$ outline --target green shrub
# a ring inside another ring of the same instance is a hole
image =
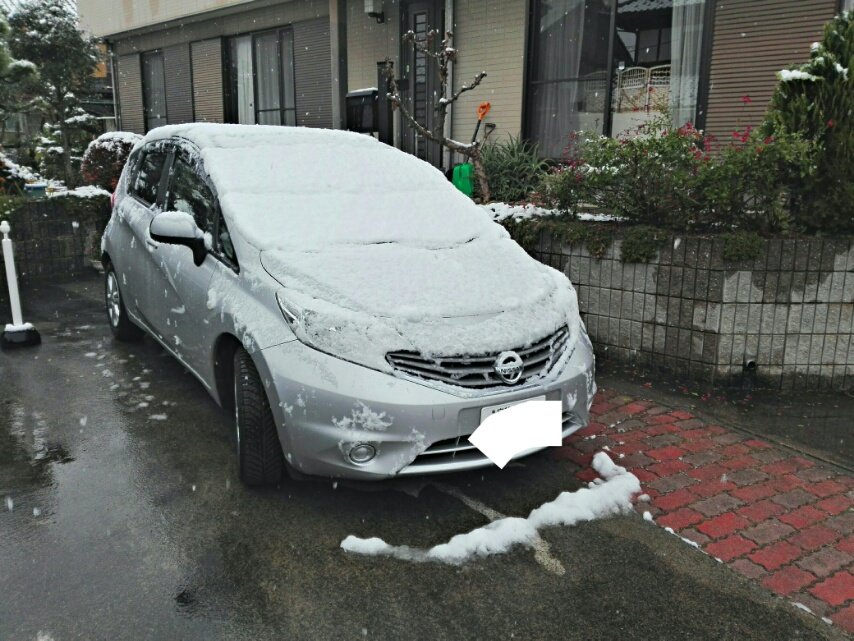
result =
[[[768,136],[750,130],[733,132],[733,141],[714,148],[711,138],[703,138],[690,124],[678,129],[668,128],[662,120],[656,120],[640,129],[638,136],[615,139],[604,137],[576,137],[572,156],[545,179],[543,194],[550,206],[569,214],[588,208],[616,216],[629,223],[661,227],[679,231],[712,231],[739,228],[768,232],[788,229],[790,203],[801,198],[800,186],[813,172],[813,144],[796,134]]]
[[[752,261],[757,259],[762,256],[765,250],[765,244],[763,240],[757,233],[749,231],[740,230],[723,235],[723,257],[725,261],[734,262]]]
[[[547,163],[539,155],[537,146],[517,137],[513,137],[503,142],[491,143],[485,146],[482,151],[482,158],[493,200],[512,203],[524,200],[533,192],[539,189],[548,167]]]
[[[734,141],[716,150],[714,157],[704,163],[698,174],[698,180],[703,218],[715,228],[752,230],[765,232],[786,231],[791,224],[791,202],[801,196],[799,186],[814,170],[812,163],[813,146],[796,134],[784,134],[779,137],[766,136],[748,128],[745,132],[733,132]]]
[[[20,207],[28,200],[25,197],[17,195],[0,194],[0,221],[9,219],[10,221]]]
[[[699,146],[701,136],[691,125],[674,130],[661,118],[643,126],[633,135],[614,139],[602,136],[587,137],[581,134],[572,141],[572,153],[564,166],[554,172],[546,181],[545,194],[552,206],[564,211],[576,211],[583,208],[590,208],[620,217],[633,223],[658,225],[680,229],[701,225],[697,218],[700,209],[696,177],[704,155]]]
[[[663,230],[644,225],[629,227],[623,237],[621,247],[621,261],[629,263],[648,263],[654,259],[665,242],[668,236]]]
[[[38,175],[29,168],[14,161],[0,150],[0,194],[21,195],[25,194],[24,187],[27,182],[32,182],[40,178]]]
[[[834,232],[854,232],[854,182],[851,178],[854,161],[854,66],[854,11],[838,15],[826,25],[822,41],[814,45],[808,62],[792,70],[780,72],[780,80],[763,125],[763,134],[777,136],[798,135],[813,142],[815,171],[804,177],[798,186],[799,198],[794,201],[793,214],[796,222],[807,229]]]
[[[111,209],[110,196],[105,194],[86,197],[82,197],[71,192],[67,192],[51,196],[51,200],[62,205],[67,216],[73,220],[80,222],[85,221],[103,221],[104,226],[110,216]]]

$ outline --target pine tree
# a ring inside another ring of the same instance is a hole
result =
[[[69,187],[79,183],[79,175],[75,170],[88,140],[92,122],[80,111],[81,98],[90,91],[92,73],[99,59],[99,53],[94,40],[86,36],[78,29],[77,16],[62,0],[30,0],[10,16],[9,23],[12,32],[10,42],[12,54],[35,64],[39,73],[38,90],[41,110],[46,122],[46,134],[42,141],[43,149],[50,149],[49,155],[58,162],[61,175]],[[47,140],[56,143],[45,146]]]
[[[29,111],[35,106],[35,84],[38,78],[37,70],[34,64],[27,60],[15,60],[10,51],[8,42],[11,32],[5,16],[0,13],[0,142],[2,142],[5,132],[6,123],[11,116]]]
[[[829,231],[854,231],[854,128],[854,78],[851,73],[854,62],[854,11],[838,15],[826,25],[821,42],[813,44],[809,61],[797,67],[779,72],[779,84],[773,97],[764,127],[767,135],[798,134],[815,143],[815,173],[801,186],[800,203],[794,212],[797,221],[807,228]]]

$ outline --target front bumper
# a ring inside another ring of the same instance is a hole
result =
[[[257,367],[265,383],[285,456],[290,465],[302,474],[365,480],[379,480],[393,477],[468,470],[494,465],[469,443],[467,438],[479,425],[481,408],[545,395],[547,400],[561,400],[563,404],[563,437],[588,424],[590,405],[596,389],[594,379],[594,357],[589,339],[582,333],[566,363],[539,384],[491,391],[465,396],[374,370],[327,355],[296,341],[268,348],[255,355]],[[360,443],[371,444],[378,452],[370,462],[360,465],[352,462],[348,455],[351,448]],[[538,450],[519,453],[518,459]]]

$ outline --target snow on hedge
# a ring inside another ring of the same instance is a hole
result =
[[[162,127],[148,133],[145,142],[177,135],[197,144],[206,170],[214,182],[229,230],[258,252],[264,271],[258,278],[275,278],[282,286],[279,294],[300,318],[293,330],[302,341],[334,355],[384,371],[393,371],[385,358],[389,351],[414,351],[430,356],[498,352],[531,344],[567,324],[575,341],[580,332],[576,294],[565,275],[531,259],[486,212],[453,187],[439,171],[415,157],[363,135],[350,132],[288,127],[193,124]],[[235,309],[235,319],[242,325],[251,326],[250,318],[238,319],[246,310]],[[254,259],[241,264],[242,273],[253,270]],[[224,292],[213,292],[215,301],[229,300]]]
[[[603,481],[573,492],[563,492],[555,499],[535,509],[526,517],[505,517],[494,521],[487,525],[453,537],[447,542],[425,549],[401,545],[390,545],[378,537],[362,538],[351,535],[345,538],[339,546],[347,552],[371,556],[388,556],[416,562],[432,561],[458,565],[473,558],[506,553],[516,546],[533,547],[541,528],[559,526],[570,526],[632,511],[631,498],[640,491],[640,483],[636,476],[617,465],[603,452],[598,452],[593,458],[592,465]]]
[[[500,222],[511,218],[516,221],[526,220],[543,217],[551,217],[561,215],[559,210],[540,207],[532,204],[516,205],[498,202],[481,206],[495,222]],[[619,218],[611,215],[603,214],[577,213],[576,220],[595,222],[606,222],[618,220]]]
[[[48,197],[72,197],[88,199],[98,197],[109,197],[111,196],[110,192],[95,186],[88,185],[84,186],[81,186],[71,190],[61,190],[51,191],[47,193]]]
[[[780,81],[785,82],[802,80],[805,81],[816,81],[820,79],[819,77],[805,71],[799,70],[791,70],[785,69],[779,71],[777,75]]]
[[[88,154],[92,150],[99,148],[107,150],[112,153],[116,153],[126,146],[134,148],[144,137],[135,133],[123,131],[116,131],[102,134],[94,140],[90,142],[85,153]]]
[[[0,150],[0,164],[4,165],[11,176],[20,179],[27,183],[43,182],[43,178],[35,172],[25,166],[19,164],[14,161],[7,155]]]

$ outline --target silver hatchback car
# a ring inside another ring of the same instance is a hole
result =
[[[532,259],[480,208],[455,189],[440,172],[416,158],[357,133],[289,127],[194,124],[163,127],[151,131],[132,153],[115,193],[113,213],[102,240],[107,313],[114,337],[128,341],[148,333],[195,375],[220,405],[233,411],[241,480],[250,485],[277,484],[284,473],[367,479],[456,471],[492,465],[467,439],[490,413],[529,399],[561,400],[564,437],[586,424],[595,387],[593,350],[579,317],[575,292],[565,275]]]

